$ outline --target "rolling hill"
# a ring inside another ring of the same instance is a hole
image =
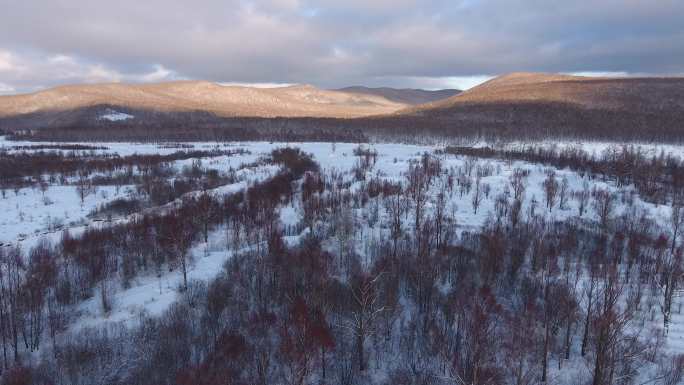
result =
[[[547,104],[556,103],[590,109],[624,110],[645,112],[660,111],[667,112],[684,109],[684,78],[603,78],[537,73],[514,73],[493,79],[456,96],[399,112],[402,113],[441,113],[464,106],[479,104]]]
[[[385,119],[406,127],[405,121],[414,126],[421,123],[447,135],[492,135],[518,138],[527,137],[574,137],[607,139],[636,138],[650,140],[671,141],[684,139],[684,78],[601,78],[535,73],[514,73],[493,79],[458,95],[442,100],[422,105],[409,107]]]
[[[0,97],[0,130],[29,132],[23,138],[53,140],[193,140],[289,140],[359,141],[368,139],[414,141],[459,137],[516,140],[552,138],[596,139],[613,141],[638,140],[669,142],[684,142],[684,78],[594,78],[542,73],[515,73],[496,78],[457,95],[423,104],[413,105],[417,100],[406,95],[426,95],[422,92],[410,93],[399,89],[403,102],[389,100],[399,98],[386,91],[367,89],[322,90],[309,86],[297,86],[267,89],[225,86],[207,82],[182,82],[140,85],[109,84],[60,87],[33,94]]]
[[[181,81],[155,84],[122,84],[118,83],[62,86],[30,94],[6,96],[0,96],[0,117],[6,117],[38,113],[56,113],[104,105],[113,108],[117,107],[158,112],[181,112],[202,111],[222,117],[328,117],[349,118],[394,112],[408,105],[391,101],[380,96],[323,90],[307,85],[300,85],[276,88],[259,88],[235,86],[223,86],[215,83],[202,81]]]

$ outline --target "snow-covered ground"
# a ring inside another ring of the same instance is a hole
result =
[[[7,151],[16,146],[55,145],[77,145],[84,144],[100,147],[107,147],[103,150],[95,150],[96,153],[114,153],[124,156],[135,154],[168,154],[183,150],[200,150],[242,148],[253,149],[263,152],[285,145],[297,146],[308,152],[313,153],[320,161],[325,162],[324,158],[337,159],[344,154],[351,155],[357,144],[345,143],[299,142],[288,143],[280,142],[183,142],[181,147],[174,145],[180,143],[152,143],[100,142],[51,142],[13,141],[7,140],[4,136],[0,136],[0,151]],[[599,154],[607,149],[620,147],[623,145],[612,142],[588,141],[568,141],[531,141],[519,142],[491,143],[482,141],[468,144],[473,147],[516,148],[530,147],[553,148],[559,149],[568,148],[579,148],[591,154]],[[641,142],[631,142],[628,146],[641,149],[644,153],[656,155],[662,153],[684,157],[684,145]],[[442,145],[412,145],[392,143],[379,143],[371,145],[382,153],[388,154],[398,151],[397,156],[407,152],[428,151],[445,146]]]
[[[55,230],[61,226],[87,223],[86,215],[99,205],[127,195],[133,186],[117,190],[109,186],[98,187],[98,192],[87,196],[82,204],[74,186],[52,185],[43,193],[39,189],[23,188],[16,193],[7,190],[6,199],[0,199],[0,209],[3,214],[0,220],[0,242],[7,243]],[[523,212],[528,209],[532,201],[536,201],[538,212],[545,212],[542,182],[546,176],[547,167],[520,161],[512,162],[487,160],[494,171],[492,175],[482,178],[482,183],[491,186],[489,197],[483,200],[476,214],[473,210],[470,193],[461,196],[459,192],[454,192],[450,197],[448,207],[455,210],[460,229],[473,229],[482,225],[493,212],[496,196],[503,192],[509,182],[509,177],[516,168],[528,169],[530,173],[527,182]],[[440,147],[396,144],[376,144],[369,146],[378,153],[377,161],[368,176],[377,176],[402,182],[410,161],[418,159],[425,152],[432,153]],[[248,153],[232,156],[220,156],[202,160],[204,167],[225,172],[254,162],[274,149],[288,145],[288,143],[257,142],[218,143],[197,142],[183,144],[185,150],[203,150],[216,148],[245,149]],[[341,174],[349,174],[360,160],[354,153],[357,143],[292,143],[312,155],[325,172],[335,171]],[[108,149],[95,151],[124,156],[134,154],[168,154],[179,150],[173,146],[144,143],[91,143]],[[632,191],[629,198],[633,200],[659,222],[666,223],[671,215],[669,206],[659,206],[640,200],[636,192]],[[276,171],[272,168],[241,171],[246,184],[238,186],[227,186],[217,189],[216,193],[233,192],[251,182],[262,180]],[[565,208],[561,209],[556,205],[548,215],[559,221],[577,214],[577,202],[570,198]],[[571,170],[556,170],[558,181],[566,177],[571,191],[580,189],[584,179]],[[464,157],[449,155],[439,155],[445,169],[462,167],[465,161]],[[40,142],[20,142],[8,141],[0,136],[0,149],[14,146],[45,145],[52,143]],[[284,223],[292,224],[298,214],[291,208],[281,214]],[[609,183],[593,180],[591,185],[617,192],[617,187]],[[173,166],[178,170],[193,163],[194,159],[175,161]],[[584,144],[585,148],[600,151],[606,148],[604,144]],[[616,215],[627,209],[625,204],[616,204]],[[670,146],[669,151],[684,153],[681,147]],[[569,142],[554,145],[575,145]],[[438,186],[434,186],[433,194],[437,193]],[[253,172],[253,178],[247,175]]]
[[[178,293],[183,281],[178,271],[172,271],[156,276],[145,276],[136,278],[129,289],[123,289],[118,281],[112,280],[108,282],[108,288],[111,292],[110,298],[112,310],[105,314],[100,303],[100,294],[101,286],[97,288],[93,296],[81,304],[77,310],[78,321],[72,325],[72,330],[101,325],[105,323],[116,323],[121,322],[130,325],[140,319],[141,314],[153,316],[161,315],[177,298]],[[207,244],[201,243],[195,246],[190,252],[191,257],[188,272],[188,281],[202,281],[207,282],[215,277],[220,272],[230,253],[227,249],[225,236],[220,229],[211,233]]]
[[[134,186],[123,186],[117,190],[114,186],[99,186],[96,192],[85,196],[82,203],[74,185],[55,185],[50,187],[44,192],[37,188],[22,188],[16,191],[8,191],[4,199],[0,198],[0,243],[5,243],[37,237],[69,227],[73,227],[83,224],[88,214],[100,205],[126,196]]]
[[[123,121],[134,118],[134,116],[129,114],[112,110],[106,114],[100,115],[100,119],[104,120],[113,121]]]
[[[128,190],[124,188],[117,192],[111,187],[100,187],[98,193],[87,196],[82,205],[74,186],[52,186],[43,194],[39,189],[23,188],[16,193],[8,190],[6,199],[0,199],[0,209],[4,214],[0,220],[0,242],[6,243],[55,228],[55,224],[79,223],[85,219],[85,215],[101,204],[126,195]],[[489,164],[495,170],[493,175],[482,178],[482,183],[490,184],[491,190],[488,199],[484,199],[476,215],[472,207],[470,194],[461,195],[457,192],[451,196],[450,206],[456,209],[457,218],[461,225],[473,228],[481,226],[493,211],[496,196],[504,190],[514,168],[530,169],[523,211],[535,200],[540,212],[544,211],[542,182],[548,167],[522,162],[510,162],[490,160]],[[274,149],[288,145],[288,143],[256,142],[216,143],[208,142],[183,143],[184,150],[205,150],[214,148],[247,150],[249,153],[233,156],[221,156],[202,160],[204,167],[224,172],[254,162]],[[440,147],[396,144],[376,144],[371,146],[378,154],[377,161],[368,174],[399,181],[403,180],[410,161],[417,159],[425,152],[433,153]],[[352,153],[359,145],[348,143],[305,143],[291,144],[312,155],[324,171],[334,171],[344,174],[353,169],[360,159]],[[108,149],[95,151],[123,156],[135,154],[168,154],[180,150],[174,146],[145,143],[90,143]],[[665,223],[671,214],[668,206],[658,206],[640,200],[635,191],[632,198],[654,218]],[[564,210],[556,207],[548,214],[559,221],[576,214],[578,204],[570,198]],[[556,170],[559,182],[565,176],[568,180],[571,191],[581,188],[583,179],[575,172],[568,170]],[[440,155],[444,168],[462,167],[466,158],[450,155]],[[46,145],[57,143],[9,141],[0,136],[0,150],[15,146]],[[602,151],[609,145],[604,143],[582,144],[583,148],[593,151]],[[683,147],[672,146],[666,147],[651,147],[652,151],[666,150],[675,153],[684,153]],[[592,185],[617,192],[616,186],[600,181],[591,181]],[[174,166],[179,170],[192,164],[194,158],[175,162]],[[577,145],[570,141],[548,145],[564,146]],[[617,204],[617,214],[626,209],[625,205]]]
[[[86,196],[82,204],[74,186],[68,185],[51,185],[45,192],[31,188],[9,191],[4,199],[0,199],[0,243],[21,242],[25,250],[43,236],[59,237],[59,229],[66,227],[77,229],[90,224],[87,214],[102,204],[127,195],[134,186],[125,186],[117,191],[113,186],[99,187],[97,192]],[[211,192],[215,194],[238,193],[251,184],[274,175],[278,169],[275,165],[240,169],[244,165],[253,163],[275,149],[290,145],[311,154],[325,172],[336,172],[352,183],[352,190],[359,186],[351,172],[360,160],[354,153],[359,144],[343,143],[292,143],[246,142],[229,143],[196,142],[183,143],[183,147],[145,143],[87,143],[107,148],[96,152],[123,156],[135,154],[168,154],[181,150],[244,149],[246,154],[202,159],[203,167],[223,172],[238,169],[241,182],[219,187]],[[496,197],[507,189],[510,177],[517,167],[529,170],[522,212],[527,213],[536,200],[536,212],[561,221],[577,215],[577,200],[569,198],[563,210],[556,204],[550,212],[545,206],[543,184],[549,167],[519,161],[479,160],[480,165],[488,164],[493,171],[492,175],[483,177],[481,183],[490,185],[491,190],[475,214],[472,203],[473,190],[461,196],[457,186],[448,199],[447,208],[455,213],[459,231],[476,230],[494,214]],[[138,277],[127,290],[117,286],[116,282],[112,283],[112,311],[103,315],[98,301],[100,296],[96,295],[79,306],[80,319],[75,328],[97,325],[102,322],[128,322],[138,318],[141,311],[151,314],[160,314],[176,299],[181,277],[176,270],[157,276]],[[426,152],[433,154],[441,147],[397,144],[375,144],[369,146],[378,153],[377,161],[368,172],[367,178],[376,176],[397,181],[405,181],[405,174],[411,161],[419,159]],[[218,230],[212,234],[208,244],[200,243],[192,250],[193,262],[189,269],[189,278],[206,281],[215,276],[230,255],[225,248],[225,234]],[[648,213],[651,218],[664,225],[668,223],[670,216],[670,207],[642,201],[634,189],[624,189],[616,202],[614,214],[618,215],[635,207]],[[676,313],[677,305],[668,337],[671,352],[684,353],[684,315]],[[302,220],[301,207],[283,206],[280,212],[280,220],[284,225],[295,226]],[[567,178],[570,191],[579,190],[585,180],[579,174],[566,169],[555,170],[558,181]],[[579,146],[589,152],[598,153],[610,147],[610,143],[561,143],[539,142],[540,146]],[[456,169],[464,166],[467,158],[446,154],[438,155],[444,169]],[[643,144],[643,149],[656,154],[662,151],[676,155],[684,155],[684,147]],[[8,141],[0,136],[0,150],[7,150],[14,146],[46,145],[51,143],[21,142]],[[592,180],[590,185],[616,192],[618,188],[609,182]],[[368,237],[383,237],[382,231],[366,228],[361,231]],[[176,169],[191,165],[194,159],[174,162]],[[435,197],[440,187],[435,184],[429,194]],[[596,217],[590,204],[585,215]],[[510,143],[505,146],[523,146],[531,143]],[[290,244],[296,241],[296,236],[286,240]],[[426,210],[433,209],[430,202]]]

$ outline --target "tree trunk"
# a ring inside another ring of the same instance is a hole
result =
[[[572,321],[570,317],[571,316],[568,316],[565,339],[565,360],[569,360],[570,356],[571,344],[571,335]]]
[[[590,322],[592,306],[593,298],[594,283],[592,277],[592,282],[590,287],[589,296],[589,300],[587,308],[587,312],[584,327],[583,337],[581,347],[581,356],[584,357],[586,353],[586,349],[588,344],[589,326]]]
[[[596,352],[595,364],[592,385],[603,385],[604,369],[605,361],[606,357],[605,346],[605,331],[601,330],[597,343]]]
[[[548,359],[549,337],[549,329],[548,325],[549,324],[545,325],[545,331],[544,344],[542,362],[542,376],[541,381],[542,383],[546,383],[547,379],[548,363]]]
[[[7,353],[6,330],[6,325],[5,318],[6,320],[4,309],[4,303],[0,300],[0,333],[2,334],[3,354],[3,368],[7,369],[8,365]]]
[[[602,369],[600,360],[598,355],[597,355],[595,363],[594,374],[592,385],[602,385],[601,382],[601,377],[603,376]]]
[[[357,347],[358,353],[357,351],[359,362],[359,369],[362,373],[365,369],[364,347],[363,345],[364,339],[360,333],[357,337]]]
[[[325,383],[326,377],[326,363],[325,348],[323,347],[321,348],[322,366],[322,375],[323,383]]]
[[[14,356],[15,362],[19,362],[18,347],[19,343],[17,325],[16,309],[17,308],[13,307],[12,312],[12,334],[13,340]]]
[[[181,260],[183,279],[183,291],[186,291],[188,287],[187,282],[187,273],[186,260],[185,255],[181,255]]]

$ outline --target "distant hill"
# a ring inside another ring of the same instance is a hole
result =
[[[206,82],[180,82],[145,85],[128,85],[114,84],[60,87],[34,94],[0,97],[0,129],[9,132],[21,131],[25,139],[66,140],[239,140],[332,141],[398,140],[406,142],[459,137],[514,140],[568,138],[619,141],[632,140],[670,142],[684,142],[684,78],[600,78],[534,73],[515,73],[499,77],[451,97],[421,104],[415,99],[400,102],[389,100],[390,95],[377,95],[355,88],[325,91],[307,85],[269,89],[226,87]]]
[[[684,78],[602,78],[534,73],[514,73],[493,79],[458,95],[442,100],[422,105],[409,107],[386,119],[397,123],[407,121],[414,125],[421,121],[427,127],[439,127],[440,132],[448,128],[450,135],[470,134],[477,132],[495,135],[518,137],[524,135],[553,137],[567,136],[608,139],[637,138],[671,141],[684,139]]]
[[[379,96],[318,89],[307,85],[273,88],[259,88],[235,86],[223,86],[215,83],[202,81],[181,81],[155,84],[102,84],[62,86],[30,94],[5,96],[0,96],[0,117],[13,117],[26,114],[57,114],[99,106],[107,106],[111,109],[132,109],[157,112],[188,112],[199,111],[213,114],[220,117],[330,117],[347,118],[390,113],[406,107],[408,105],[391,101]]]
[[[363,95],[371,95],[383,97],[391,101],[404,104],[412,105],[416,105],[433,102],[451,97],[460,93],[460,90],[452,89],[434,90],[434,91],[418,89],[400,89],[384,87],[376,88],[372,88],[361,86],[353,86],[336,90],[341,92],[358,94]]]
[[[684,78],[602,78],[533,73],[515,73],[498,77],[453,97],[400,111],[399,114],[447,114],[451,111],[468,112],[460,109],[475,105],[496,105],[511,104],[544,106],[550,104],[561,104],[588,109],[647,113],[648,112],[659,112],[668,113],[684,110]]]

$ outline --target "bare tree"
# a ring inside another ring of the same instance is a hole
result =
[[[21,313],[22,304],[20,300],[21,294],[21,287],[23,286],[25,277],[25,269],[24,256],[20,248],[17,246],[11,248],[5,253],[0,253],[0,296],[0,316],[3,321],[0,325],[2,329],[3,355],[5,367],[8,367],[8,353],[6,347],[8,343],[13,348],[14,358],[14,362],[19,362],[19,335],[24,326],[23,317]]]
[[[593,203],[594,209],[598,215],[601,226],[604,231],[607,229],[608,222],[613,210],[614,194],[606,189],[600,189],[594,188],[592,196],[593,194],[594,199]]]
[[[619,365],[629,365],[633,355],[641,353],[637,349],[643,349],[634,344],[634,337],[627,333],[634,315],[630,307],[621,306],[620,302],[624,292],[624,284],[620,282],[618,270],[615,266],[606,266],[604,270],[600,282],[600,299],[596,304],[596,310],[593,322],[594,326],[593,343],[595,349],[592,385],[613,384],[615,378],[620,372]]]
[[[677,249],[677,241],[680,235],[681,226],[684,221],[684,208],[678,205],[672,206],[671,216],[672,240],[669,252],[662,252],[658,254],[658,260],[656,264],[658,276],[657,284],[662,297],[661,304],[661,311],[663,315],[663,322],[666,334],[668,332],[674,295],[678,288],[680,283],[683,271],[682,264],[682,254],[681,249]]]
[[[582,189],[575,191],[574,195],[578,203],[578,216],[582,217],[586,209],[590,196],[591,196],[590,185],[587,179],[584,179],[582,183]]]
[[[43,198],[45,197],[45,193],[47,192],[49,188],[49,184],[46,178],[40,177],[39,178],[39,187]]]
[[[566,206],[568,196],[569,184],[569,180],[568,182],[567,176],[563,176],[563,177],[561,181],[558,195],[559,203],[559,209],[564,210]]]
[[[681,249],[673,253],[662,253],[662,259],[657,263],[659,276],[657,281],[658,287],[662,297],[661,302],[661,311],[663,315],[663,322],[666,334],[669,330],[673,299],[676,292],[679,287],[683,271],[682,266],[682,258]]]
[[[528,170],[520,168],[515,168],[509,179],[510,184],[514,194],[514,199],[522,201],[523,199],[527,183]]]
[[[384,206],[389,218],[390,235],[392,240],[393,247],[392,252],[393,257],[396,257],[397,253],[397,244],[403,233],[402,224],[402,217],[408,208],[406,200],[402,194],[395,194],[385,198],[384,202]]]
[[[680,231],[681,227],[684,222],[684,208],[678,204],[674,204],[671,209],[671,213],[670,220],[672,232],[672,240],[670,250],[671,253],[674,254],[677,242],[680,235]]]
[[[162,238],[167,250],[173,254],[181,265],[181,270],[183,277],[183,291],[187,290],[188,285],[187,276],[187,265],[188,253],[196,234],[194,227],[191,220],[193,214],[189,213],[173,213],[166,216],[162,230]]]
[[[475,187],[474,192],[472,198],[472,204],[474,212],[474,214],[477,214],[478,207],[479,207],[482,201],[483,197],[481,178],[478,175],[475,179]]]
[[[424,215],[424,211],[425,205],[429,197],[428,192],[430,184],[430,179],[427,170],[419,163],[412,163],[409,168],[407,176],[408,182],[408,193],[412,200],[414,209],[414,232],[416,236],[416,243],[421,244],[421,236],[422,222]]]
[[[435,206],[434,209],[435,236],[436,240],[436,247],[439,248],[443,245],[444,238],[444,234],[446,230],[447,224],[447,206],[446,208],[447,201],[446,190],[446,186],[442,185],[439,192],[436,197],[434,201]]]
[[[483,183],[482,188],[483,192],[485,196],[485,199],[489,199],[489,197],[491,190],[491,185],[488,183]]]
[[[511,224],[512,227],[515,228],[519,222],[522,209],[522,202],[519,200],[513,200],[513,201],[510,206],[509,211],[509,217]]]
[[[472,176],[472,172],[475,167],[477,163],[477,158],[468,156],[470,157],[466,157],[465,161],[464,162],[464,171],[467,176],[470,177]]]
[[[375,332],[375,321],[386,308],[380,304],[378,287],[379,281],[383,274],[381,273],[371,277],[363,272],[360,276],[356,277],[351,284],[350,291],[352,299],[352,306],[350,318],[341,325],[351,332],[355,336],[358,363],[360,371],[364,371],[366,367],[364,348],[365,340]]]
[[[115,260],[114,258],[106,247],[101,247],[98,251],[98,256],[100,264],[101,275],[100,284],[100,296],[102,309],[104,314],[109,314],[113,305],[109,293],[109,281],[114,269]]]
[[[547,173],[547,177],[542,183],[545,195],[546,202],[549,212],[551,212],[556,201],[559,188],[558,182],[556,178],[555,171],[550,171]]]
[[[216,204],[211,194],[205,191],[197,198],[196,204],[197,212],[197,218],[202,226],[204,242],[207,243],[208,241],[208,234],[210,225],[212,221],[216,218],[217,214]]]
[[[80,199],[81,205],[83,205],[85,198],[93,192],[93,187],[89,178],[87,171],[83,170],[78,172],[78,176],[76,180],[76,191]]]
[[[461,310],[459,332],[463,331],[455,350],[451,368],[449,368],[449,378],[457,384],[469,385],[502,384],[501,374],[497,367],[496,347],[499,336],[497,330],[502,318],[502,306],[496,302],[496,298],[492,294],[490,288],[485,286],[473,293],[469,304]]]
[[[459,187],[459,193],[461,197],[465,194],[469,193],[472,186],[472,179],[468,174],[461,170],[459,170],[459,172],[457,180]]]
[[[584,322],[581,346],[581,354],[583,357],[586,355],[589,343],[589,336],[592,317],[596,307],[595,303],[598,297],[598,280],[599,282],[597,267],[595,264],[590,264],[587,272],[589,278],[585,284],[584,289],[584,295],[586,299],[585,318]]]

